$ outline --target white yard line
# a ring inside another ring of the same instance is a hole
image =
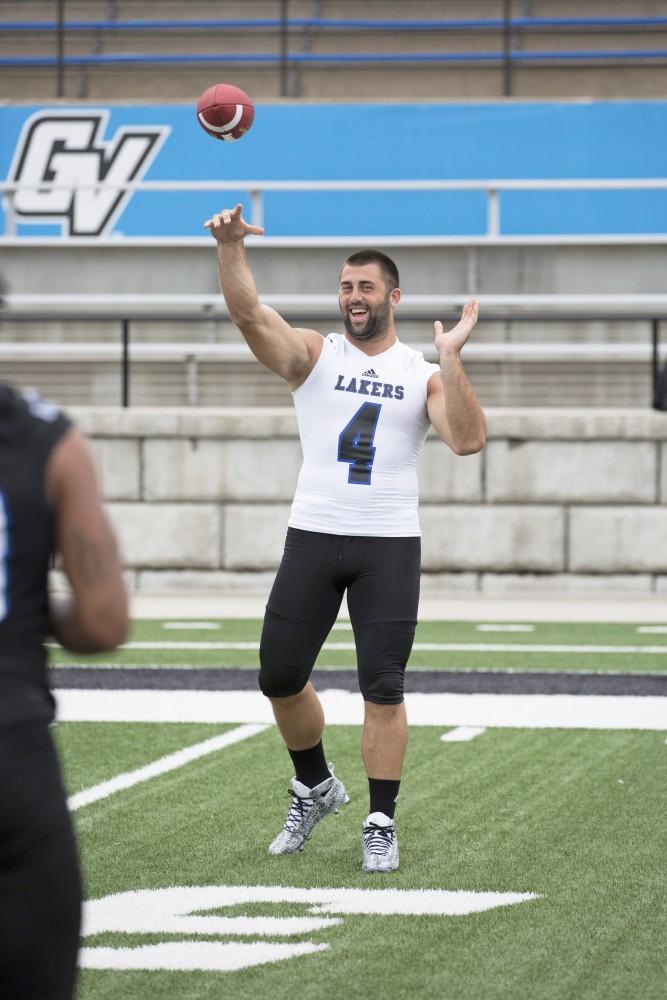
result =
[[[413,644],[412,651],[493,652],[545,653],[634,654],[667,654],[667,645],[652,646],[646,645],[591,645],[516,643],[440,643],[418,642]],[[185,642],[139,641],[123,644],[121,650],[170,650],[174,651],[195,650],[203,651],[248,650],[255,651],[259,650],[259,642],[211,642],[199,641]],[[333,642],[323,645],[323,651],[356,651],[356,644],[349,642]],[[61,648],[56,644],[51,643],[49,648]]]
[[[203,621],[167,621],[162,623],[162,628],[168,630],[182,630],[187,631],[210,630],[220,630],[223,626],[222,624],[213,622]]]
[[[74,811],[93,802],[99,801],[115,793],[179,768],[193,761],[258,734],[266,729],[267,725],[245,724],[229,732],[214,737],[159,758],[149,764],[135,770],[118,774],[113,778],[86,789],[69,797],[68,804],[70,811]],[[120,692],[107,692],[114,696]]]
[[[532,624],[489,624],[484,623],[475,625],[475,630],[482,632],[531,632],[535,631],[536,626]]]
[[[655,646],[641,645],[637,646],[625,645],[592,645],[520,643],[415,643],[412,648],[419,651],[455,651],[533,653],[573,653],[596,654],[667,654],[667,645]],[[325,645],[325,649],[342,648],[342,646],[330,645]]]
[[[439,739],[443,742],[467,742],[472,740],[486,731],[484,727],[459,726],[442,735]]]
[[[259,650],[259,641],[174,641],[136,641],[126,643],[118,648],[122,650],[153,650],[157,651],[172,650],[196,650],[209,651],[232,650],[250,650],[255,651]],[[47,643],[48,648],[61,649],[58,643]]]
[[[405,696],[409,722],[411,726],[543,728],[633,730],[667,731],[667,698],[656,697],[573,695],[421,694],[413,693]],[[245,691],[68,690],[55,690],[58,721],[189,722],[209,722],[270,725],[274,722],[270,704],[259,692]],[[326,689],[319,692],[328,723],[338,725],[361,725],[363,721],[363,701],[358,693]]]

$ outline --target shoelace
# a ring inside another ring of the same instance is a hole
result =
[[[293,801],[288,812],[284,825],[284,829],[290,833],[293,833],[297,831],[304,818],[313,805],[313,799],[299,797],[292,789],[288,789],[288,793],[293,797]]]
[[[364,827],[363,835],[365,846],[370,853],[377,855],[383,855],[388,852],[392,844],[394,836],[394,827],[383,827],[374,823],[370,823]]]

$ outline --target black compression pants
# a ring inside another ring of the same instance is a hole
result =
[[[260,688],[265,695],[274,698],[295,695],[305,687],[321,648],[336,619],[345,589],[356,648],[360,691],[366,701],[381,704],[400,704],[403,700],[405,667],[411,651],[417,619],[420,575],[420,538],[416,537],[343,536],[288,528],[284,554],[267,605],[260,649]]]
[[[4,1000],[69,1000],[73,998],[80,927],[81,890],[77,852],[56,756],[47,724],[22,724],[0,729],[0,997]]]

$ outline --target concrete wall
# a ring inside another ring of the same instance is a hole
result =
[[[482,454],[460,458],[429,436],[420,460],[424,588],[492,591],[617,590],[644,592],[667,589],[667,416],[648,410],[591,410],[500,409],[487,411],[490,438]],[[267,591],[280,558],[290,503],[301,461],[294,412],[285,408],[188,410],[85,408],[71,412],[90,439],[111,516],[119,535],[131,585],[140,590],[244,588]]]
[[[663,293],[667,290],[665,263],[665,236],[646,239],[638,238],[606,243],[592,238],[574,242],[552,237],[528,243],[509,236],[494,242],[462,238],[448,242],[439,240],[430,245],[412,246],[405,238],[376,238],[373,243],[397,261],[403,294],[501,294],[505,295]],[[214,242],[198,239],[171,244],[154,242],[29,240],[22,238],[0,240],[0,271],[10,293],[135,294],[187,294],[220,295]],[[351,236],[332,244],[309,245],[306,240],[290,242],[267,238],[248,245],[247,252],[260,294],[336,294],[339,267],[347,255],[362,245],[359,237]]]

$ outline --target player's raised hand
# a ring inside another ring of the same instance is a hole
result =
[[[218,243],[228,243],[242,241],[246,235],[264,235],[264,228],[248,224],[242,217],[243,206],[239,203],[232,209],[225,209],[214,215],[204,223],[204,228],[207,228]]]
[[[449,331],[444,330],[442,322],[437,319],[434,324],[435,334],[435,347],[439,354],[458,354],[467,341],[477,322],[479,306],[477,300],[471,299],[464,305],[459,322]]]

